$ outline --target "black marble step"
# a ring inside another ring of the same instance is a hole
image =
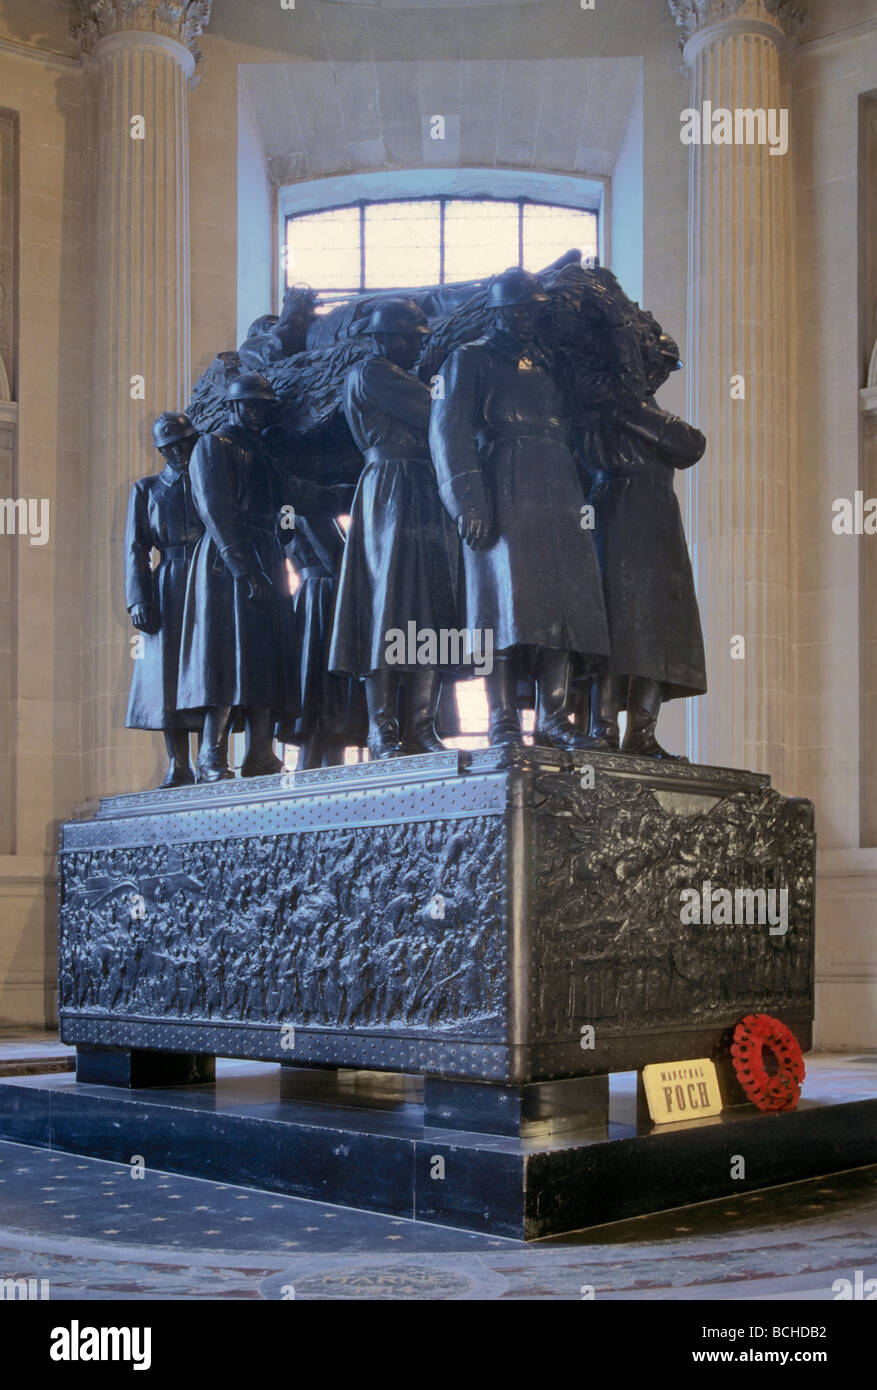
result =
[[[797,1111],[764,1115],[748,1106],[732,1107],[719,1117],[651,1130],[647,1125],[610,1123],[548,1138],[524,1139],[424,1126],[422,1109],[409,1088],[345,1106],[282,1098],[280,1067],[219,1062],[216,1084],[136,1091],[79,1083],[67,1075],[0,1079],[0,1139],[130,1164],[140,1156],[147,1167],[487,1233],[533,1239],[862,1166],[877,1161],[877,1099],[855,1088],[836,1095],[818,1073]],[[745,1177],[731,1177],[740,1156],[745,1161]]]

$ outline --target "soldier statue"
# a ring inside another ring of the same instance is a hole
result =
[[[161,473],[136,481],[130,495],[125,536],[125,573],[127,610],[141,637],[136,648],[126,727],[162,731],[170,764],[161,789],[191,784],[195,779],[190,760],[189,735],[202,727],[200,713],[178,709],[177,688],[186,582],[192,556],[204,529],[193,500],[189,472],[190,457],[200,435],[186,414],[165,412],[153,423],[153,443],[167,462]],[[150,562],[153,549],[160,555],[155,570]]]
[[[192,493],[205,527],[190,568],[185,604],[178,696],[179,708],[204,711],[204,735],[196,769],[197,781],[212,782],[231,777],[222,740],[233,711],[243,715],[248,739],[240,776],[251,777],[279,772],[282,765],[271,749],[275,719],[294,715],[296,652],[294,619],[289,600],[284,554],[278,533],[278,516],[285,501],[283,476],[261,437],[279,401],[267,380],[256,372],[234,378],[226,393],[230,422],[218,432],[200,437],[191,461]]]
[[[378,305],[368,323],[375,351],[353,366],[346,379],[344,409],[350,431],[366,465],[356,490],[340,579],[330,657],[330,669],[365,679],[369,723],[368,746],[371,759],[444,750],[434,727],[443,674],[437,665],[420,665],[389,650],[389,633],[408,630],[409,622],[435,633],[457,627],[459,540],[440,502],[427,439],[431,399],[429,389],[412,372],[428,330],[425,316],[411,301],[389,298]],[[405,727],[400,729],[399,692],[405,678]]]
[[[296,513],[290,538],[284,548],[299,581],[292,601],[297,627],[299,656],[298,715],[278,725],[276,736],[281,742],[299,746],[297,769],[306,770],[342,764],[346,747],[364,745],[368,733],[362,682],[329,672],[328,664],[335,596],[346,540],[338,515],[348,511],[352,488],[325,488],[325,503],[307,501],[307,513]]]
[[[682,368],[676,343],[662,333],[646,371],[647,396],[639,407],[617,416],[606,414],[594,452],[602,462],[591,496],[596,510],[596,543],[602,571],[611,647],[609,665],[592,686],[590,732],[616,750],[619,746],[619,713],[626,708],[627,720],[622,752],[658,758],[673,758],[657,741],[655,729],[661,705],[667,699],[697,695],[706,692],[705,656],[699,611],[679,506],[673,489],[674,470],[694,466],[703,455],[707,443],[701,431],[662,410],[652,398],[674,369]]]
[[[488,291],[495,324],[488,336],[453,350],[440,372],[443,390],[434,391],[429,438],[442,499],[463,540],[467,622],[472,629],[493,629],[495,651],[501,658],[487,679],[490,744],[519,744],[523,740],[517,702],[518,681],[531,669],[537,683],[536,743],[568,750],[606,748],[606,743],[575,728],[568,715],[571,656],[593,673],[601,668],[609,647],[599,568],[592,536],[582,525],[585,500],[569,444],[569,425],[561,392],[535,339],[539,317],[547,297],[537,277],[515,267],[496,277]]]

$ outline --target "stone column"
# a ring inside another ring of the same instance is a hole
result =
[[[687,335],[688,417],[710,440],[705,458],[686,478],[686,519],[707,643],[708,697],[689,705],[689,751],[694,760],[769,771],[782,786],[795,736],[792,725],[791,610],[792,559],[791,508],[794,467],[793,417],[790,393],[794,289],[791,212],[791,153],[771,155],[768,143],[704,143],[704,109],[777,113],[789,106],[783,91],[780,55],[799,16],[788,0],[669,0],[684,35],[684,55],[691,72],[691,107],[702,115],[701,142],[690,147],[688,324]],[[733,638],[745,640],[745,659],[732,659]]]
[[[123,541],[126,500],[132,481],[159,468],[151,443],[151,423],[163,409],[183,409],[190,390],[190,303],[188,93],[199,55],[195,40],[208,21],[211,0],[169,4],[162,0],[77,1],[82,18],[74,28],[92,54],[94,87],[94,157],[92,383],[87,426],[90,482],[87,522],[89,628],[86,641],[83,741],[88,797],[149,786],[158,768],[159,739],[124,729],[131,670],[130,626],[124,600]]]

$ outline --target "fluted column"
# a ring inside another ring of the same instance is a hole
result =
[[[95,71],[95,175],[91,417],[89,422],[90,506],[84,537],[88,550],[89,604],[83,738],[89,796],[148,786],[158,765],[156,741],[124,728],[131,669],[130,625],[124,600],[123,541],[126,500],[132,481],[159,468],[151,444],[150,423],[164,409],[183,409],[190,389],[190,249],[189,238],[188,91],[199,55],[195,41],[209,17],[210,0],[175,5],[162,0],[99,0],[78,0],[82,18],[76,28],[91,53]]]
[[[689,706],[689,751],[695,760],[770,771],[782,786],[794,733],[791,721],[791,494],[794,464],[790,388],[794,286],[791,261],[791,153],[771,154],[769,143],[706,143],[702,139],[690,147],[688,324],[687,328],[688,416],[709,438],[707,455],[686,481],[686,518],[706,636],[709,695]],[[782,92],[781,52],[799,13],[785,0],[669,0],[685,36],[684,54],[691,71],[691,108],[703,117],[706,102],[715,110],[780,112],[789,105]]]

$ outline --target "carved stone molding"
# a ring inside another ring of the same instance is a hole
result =
[[[804,5],[796,0],[669,0],[670,10],[683,35],[683,44],[695,34],[712,25],[730,20],[750,20],[762,22],[774,22],[788,38],[794,36],[805,17]]]
[[[84,52],[90,52],[99,40],[111,34],[128,31],[141,31],[172,38],[185,45],[192,54],[197,65],[202,57],[197,41],[209,22],[212,0],[74,0],[74,5],[80,16],[71,26],[71,33],[82,42]]]

